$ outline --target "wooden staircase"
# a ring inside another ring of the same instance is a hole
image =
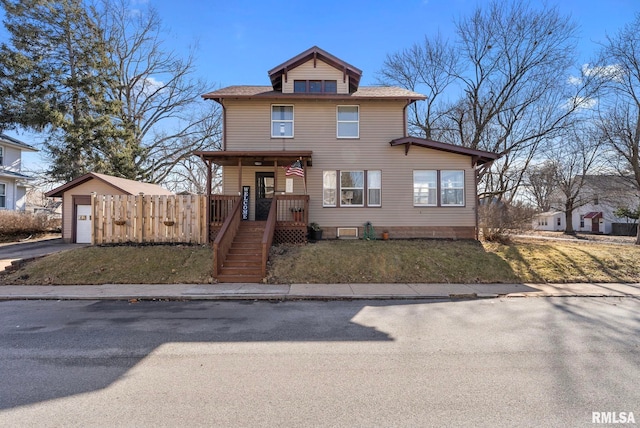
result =
[[[224,259],[220,273],[216,279],[220,282],[228,282],[232,283],[247,282],[261,282],[263,278],[262,275],[262,239],[266,225],[266,221],[241,221],[236,235],[225,259]]]

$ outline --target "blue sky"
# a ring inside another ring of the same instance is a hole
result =
[[[283,0],[131,0],[131,8],[150,6],[156,8],[166,28],[164,35],[166,46],[179,52],[194,44],[198,45],[196,64],[197,74],[210,82],[212,90],[221,87],[240,84],[269,85],[267,71],[303,51],[315,45],[363,70],[362,85],[376,84],[376,73],[381,67],[387,54],[396,52],[439,32],[446,38],[454,38],[454,21],[474,10],[476,6],[488,5],[487,0],[326,0],[322,2]],[[640,10],[640,0],[559,0],[548,4],[557,4],[561,13],[570,15],[580,27],[580,56],[582,64],[588,62],[597,47],[595,42],[602,41],[607,33],[612,34],[631,20]],[[37,139],[24,134],[8,133],[28,143],[37,144]],[[27,168],[38,162],[38,156],[29,154],[25,158]],[[534,6],[542,2],[531,1]],[[4,37],[4,31],[0,30],[0,37]]]
[[[397,0],[393,1],[371,0],[327,0],[320,2],[281,0],[226,0],[200,1],[146,0],[157,9],[171,33],[166,41],[178,47],[187,46],[197,40],[199,44],[198,59],[198,71],[216,86],[226,86],[238,84],[269,84],[267,71],[312,46],[316,45],[363,70],[362,84],[376,84],[376,72],[381,68],[386,55],[408,47],[439,31],[446,37],[453,37],[454,20],[468,14],[478,5],[488,5],[488,0]],[[581,38],[580,48],[582,61],[587,62],[595,47],[594,41],[602,41],[606,33],[612,34],[624,24],[631,21],[635,13],[640,12],[640,0],[562,0],[557,2],[560,12],[571,16],[580,25]],[[532,5],[542,4],[533,0]]]

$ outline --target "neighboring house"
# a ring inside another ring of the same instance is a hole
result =
[[[615,225],[634,223],[636,221],[623,217],[618,217],[613,213],[620,207],[637,209],[640,204],[640,193],[630,180],[616,175],[586,175],[584,181],[581,200],[589,202],[574,210],[572,218],[575,231],[591,232],[609,234],[613,233]]]
[[[8,136],[4,134],[0,134],[0,209],[25,211],[26,202],[26,194],[28,186],[27,182],[33,178],[26,175],[21,172],[23,152],[37,152],[37,149],[14,138]]]
[[[173,193],[157,185],[130,180],[98,173],[88,173],[46,193],[45,197],[62,197],[62,236],[65,242],[80,243],[91,243],[91,194],[112,195],[136,195],[142,193],[149,195],[169,195]]]
[[[532,224],[533,230],[552,231],[564,231],[566,227],[565,215],[564,212],[558,211],[547,211],[549,212],[540,213],[535,215]]]
[[[196,153],[207,163],[210,173],[213,164],[222,166],[223,195],[214,195],[210,216],[211,236],[216,236],[226,218],[226,198],[243,198],[242,217],[250,221],[266,221],[274,203],[275,241],[305,241],[307,223],[317,222],[324,231],[323,238],[362,237],[365,223],[370,222],[377,237],[386,229],[392,238],[432,238],[477,239],[477,211],[476,168],[498,158],[496,154],[414,137],[407,136],[407,106],[424,99],[424,95],[396,87],[360,87],[362,71],[316,46],[269,70],[270,86],[231,86],[205,94],[203,98],[217,102],[223,107],[223,150]]]
[[[636,221],[625,217],[618,217],[613,213],[619,208],[637,209],[640,203],[640,196],[632,181],[616,175],[586,175],[584,179],[584,183],[578,198],[578,207],[573,210],[572,221],[574,231],[610,234],[634,234],[632,225]],[[532,224],[533,230],[566,231],[566,214],[562,211],[550,211],[535,215]],[[557,202],[553,204],[557,208],[562,207],[563,201],[557,197]]]

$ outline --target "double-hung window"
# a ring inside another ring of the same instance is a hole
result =
[[[3,147],[1,145],[0,148],[0,166],[4,165],[3,164],[3,155],[4,155],[3,151]]]
[[[414,206],[437,206],[437,171],[433,170],[427,170],[425,171],[414,171]]]
[[[368,206],[381,206],[381,171],[368,171],[367,174],[368,201]]]
[[[271,138],[293,138],[294,132],[294,109],[292,105],[272,105],[271,118]]]
[[[464,189],[464,170],[417,170],[413,172],[413,188],[414,206],[465,206]]]
[[[454,170],[446,170],[440,171],[440,180],[441,202],[441,206],[464,206],[464,171]]]
[[[323,172],[323,207],[377,207],[381,206],[381,170],[366,171],[362,170],[350,171],[337,171],[329,170]]]
[[[341,206],[364,206],[364,171],[340,171],[340,194],[341,198],[340,201]]]
[[[6,208],[6,185],[2,183],[0,183],[0,208]]]
[[[337,106],[337,138],[359,138],[359,106]]]

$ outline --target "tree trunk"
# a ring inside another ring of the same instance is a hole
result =
[[[636,238],[635,245],[640,245],[640,221],[638,224],[637,230],[637,234]]]
[[[573,210],[573,204],[571,203],[566,203],[565,206],[565,219],[566,223],[565,234],[575,234],[575,232],[573,226],[572,216]]]

